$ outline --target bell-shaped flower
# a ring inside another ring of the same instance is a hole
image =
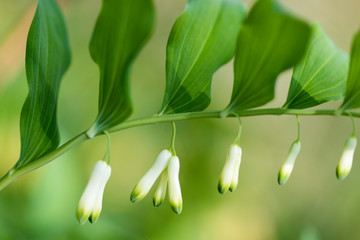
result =
[[[170,151],[166,149],[167,150],[164,150],[159,154],[151,168],[148,171],[141,179],[137,185],[134,188],[130,196],[130,201],[134,202],[138,201],[144,198],[148,193],[158,177],[164,170],[167,166],[170,159],[172,155]]]
[[[280,185],[284,185],[288,180],[292,172],[294,165],[296,159],[300,151],[301,147],[301,143],[299,140],[295,140],[297,141],[294,141],[290,148],[288,156],[286,160],[279,171],[278,176],[278,184]]]
[[[111,174],[111,167],[105,161],[99,160],[95,165],[88,183],[80,199],[77,210],[77,218],[80,224],[84,224],[88,219],[92,223],[96,222],[100,214],[102,207],[102,202],[105,186]]]
[[[179,171],[180,167],[179,158],[176,156],[172,156],[169,162],[168,169],[168,180],[169,184],[168,185],[169,195],[169,199],[170,205],[172,209],[175,213],[180,214],[182,210],[182,197],[179,179]]]
[[[157,189],[154,195],[153,200],[153,204],[155,207],[159,207],[161,205],[165,198],[167,185],[168,179],[168,171],[166,168],[161,175],[161,178]]]
[[[355,150],[357,143],[357,138],[354,136],[352,136],[348,138],[345,144],[343,153],[339,162],[336,169],[336,175],[339,180],[343,180],[349,174],[352,167],[353,158]]]
[[[180,167],[179,158],[171,153],[169,150],[163,150],[159,155],[152,166],[135,187],[131,194],[130,199],[133,203],[145,197],[159,176],[162,175],[157,189],[155,192],[153,199],[153,203],[155,207],[159,207],[165,198],[167,188],[168,189],[169,195],[169,199],[171,207],[175,213],[180,214],[182,210],[182,199],[179,178],[179,171]]]
[[[237,186],[238,182],[238,177],[241,160],[242,151],[240,146],[236,144],[233,144],[230,148],[230,150],[227,156],[227,158],[219,179],[218,186],[218,191],[222,194],[223,194],[229,189],[231,190],[229,191],[234,191]]]

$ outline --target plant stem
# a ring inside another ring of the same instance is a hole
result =
[[[171,141],[170,148],[169,148],[171,152],[175,157],[176,155],[175,146],[176,130],[176,126],[174,122],[173,121],[171,122],[172,126],[172,136]]]
[[[300,133],[301,135],[300,126],[300,120],[298,115],[296,115],[297,120],[298,134],[296,141],[300,141]]]
[[[0,179],[0,191],[19,177],[44,165],[54,160],[55,159],[81,143],[89,139],[85,132],[76,136],[55,150],[43,156],[16,170],[12,169]],[[157,115],[150,117],[131,120],[126,121],[112,128],[108,129],[108,132],[115,132],[130,128],[146,125],[168,122],[193,119],[212,118],[221,118],[221,111],[207,111],[203,112],[184,113],[165,115]],[[267,108],[263,109],[244,110],[236,112],[236,116],[243,117],[269,115],[295,115],[312,116],[323,115],[336,116],[341,115],[345,116],[360,117],[360,113],[350,112],[342,112],[339,114],[338,110],[333,109],[325,110],[303,110],[279,108]],[[234,113],[226,117],[235,117]],[[104,134],[102,133],[96,136]]]
[[[68,151],[72,148],[87,140],[89,138],[83,133],[78,135],[61,146],[55,150],[51,152],[46,154],[38,159],[33,161],[22,167],[16,170],[11,169],[9,172],[0,179],[0,191],[8,185],[19,177],[44,165],[50,162]]]

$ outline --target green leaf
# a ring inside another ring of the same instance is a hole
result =
[[[319,24],[312,25],[312,33],[306,54],[300,62],[295,66],[289,91],[287,99],[284,107],[289,108],[298,109],[311,107],[330,101],[338,100],[342,98],[344,94],[348,69],[348,56],[336,47],[335,45],[327,35]]]
[[[234,84],[231,101],[228,107],[223,111],[222,115],[227,115],[238,110],[246,109],[260,106],[272,100],[274,96],[274,87],[277,76],[285,70],[295,65],[301,58],[304,54],[310,33],[310,28],[308,24],[296,18],[288,13],[274,0],[259,0],[253,7],[248,17],[240,31],[238,39],[234,65]]]
[[[28,35],[26,53],[26,72],[29,88],[29,92],[21,113],[20,123],[21,145],[21,151],[20,158],[14,168],[18,168],[57,148],[59,144],[60,138],[57,123],[57,103],[60,81],[68,67],[71,59],[65,22],[58,6],[54,0],[38,0],[37,8]]]
[[[185,11],[176,21],[171,31],[167,45],[166,68],[166,89],[162,107],[160,114],[164,114],[203,110],[209,105],[211,96],[211,86],[212,76],[217,69],[228,61],[234,56],[236,43],[236,38],[242,22],[246,14],[244,7],[239,2],[233,1],[211,0],[190,0],[187,5]]]
[[[347,82],[346,90],[344,100],[342,106],[339,108],[342,110],[360,108],[360,31],[358,31],[355,36],[353,41],[350,60],[350,64]]]
[[[95,27],[90,45],[90,50],[91,56],[95,63],[99,66],[100,74],[100,81],[98,111],[98,116],[93,126],[88,130],[87,135],[91,138],[97,134],[120,123],[130,116],[132,111],[129,89],[129,77],[132,64],[136,56],[145,43],[149,36],[152,29],[154,14],[153,6],[151,0],[103,0],[102,8]]]

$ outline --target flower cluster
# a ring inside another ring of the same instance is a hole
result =
[[[182,197],[179,179],[180,162],[178,157],[174,154],[175,150],[164,149],[158,156],[150,168],[135,186],[130,196],[131,202],[136,202],[142,199],[147,195],[157,179],[160,177],[159,183],[153,197],[153,205],[156,207],[160,206],[164,200],[167,192],[168,191],[170,205],[173,211],[179,215],[182,211]],[[84,224],[88,220],[92,223],[96,222],[100,214],[102,207],[102,202],[105,186],[111,174],[111,168],[107,162],[99,160],[96,164],[92,172],[90,179],[78,204],[77,215],[80,224]],[[232,193],[237,187],[242,154],[242,150],[237,141],[231,146],[219,179],[218,186],[218,191],[223,194],[230,190]],[[351,169],[354,153],[357,143],[357,138],[353,135],[346,141],[342,156],[336,170],[336,174],[339,180],[344,179],[349,173]],[[301,144],[298,136],[291,146],[286,160],[280,169],[278,175],[278,182],[281,186],[286,183],[291,175],[295,162],[301,148]]]
[[[132,202],[136,202],[142,199],[146,196],[157,179],[161,174],[159,185],[154,195],[153,199],[153,203],[155,207],[160,206],[164,199],[166,194],[166,189],[168,189],[169,195],[169,199],[171,207],[175,213],[180,214],[182,210],[182,198],[180,185],[179,178],[179,171],[180,167],[179,158],[166,149],[160,153],[151,167],[134,188],[131,194],[130,199]]]

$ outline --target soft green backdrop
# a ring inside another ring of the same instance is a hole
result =
[[[302,149],[291,177],[287,184],[281,187],[277,186],[277,172],[285,158],[291,143],[296,137],[296,117],[267,117],[243,118],[243,134],[242,141],[243,155],[238,190],[222,196],[217,192],[217,182],[228,149],[237,134],[237,123],[235,119],[221,120],[194,120],[178,123],[178,133],[176,147],[181,163],[180,178],[184,203],[183,213],[178,217],[171,211],[167,201],[159,208],[152,207],[151,195],[135,205],[130,202],[129,196],[133,187],[148,168],[158,153],[169,145],[171,130],[170,124],[141,127],[112,134],[112,174],[105,191],[102,214],[95,225],[87,224],[80,227],[75,218],[76,206],[95,162],[103,156],[106,148],[106,138],[101,137],[85,143],[46,166],[21,178],[0,192],[0,239],[213,239],[360,239],[360,192],[358,185],[360,178],[360,153],[356,152],[352,172],[345,181],[339,182],[335,176],[335,168],[341,154],[344,142],[351,132],[350,119],[330,117],[301,117],[302,127]],[[27,94],[24,61],[26,35],[34,10],[35,1],[21,0],[14,1],[0,0],[0,174],[4,174],[16,161],[19,155],[19,119],[21,107]],[[65,13],[73,56],[72,64],[62,83],[59,102],[59,122],[63,142],[89,127],[95,119],[97,111],[98,67],[91,61],[88,49],[91,33],[102,1],[62,0],[61,4]],[[185,0],[156,0],[156,26],[152,37],[134,64],[131,85],[134,108],[134,117],[150,116],[158,111],[161,105],[165,84],[165,47],[172,24],[185,6]],[[360,2],[355,0],[287,0],[285,5],[311,22],[319,21],[340,48],[348,53],[353,34],[360,25]],[[232,83],[232,62],[215,74],[213,86],[213,101],[209,109],[225,108],[230,98]],[[266,106],[281,106],[285,100],[292,72],[282,74],[276,87],[276,99]],[[332,103],[321,107],[337,107],[341,103]],[[254,1],[245,1],[248,8]]]

